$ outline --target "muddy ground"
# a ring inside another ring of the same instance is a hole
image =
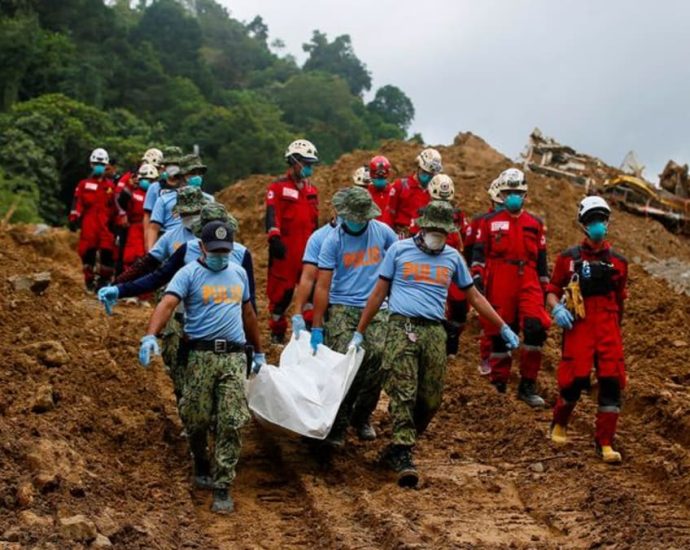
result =
[[[34,236],[32,228],[14,227],[0,237],[0,548],[78,548],[110,543],[117,548],[690,548],[690,298],[644,272],[641,263],[672,258],[690,262],[690,242],[667,233],[659,224],[616,211],[611,237],[633,264],[624,333],[630,379],[617,443],[626,461],[619,467],[606,466],[595,459],[592,441],[596,395],[584,396],[577,410],[569,446],[553,449],[546,438],[551,413],[530,410],[510,393],[500,396],[477,373],[477,323],[473,319],[463,337],[461,354],[450,362],[443,407],[416,448],[422,480],[418,490],[398,489],[376,461],[391,431],[383,400],[374,419],[380,440],[365,445],[352,438],[326,468],[298,441],[267,432],[252,424],[248,428],[234,493],[237,510],[230,518],[209,513],[210,494],[190,489],[188,457],[168,378],[158,361],[151,369],[140,368],[135,355],[150,309],[119,304],[113,317],[106,317],[93,297],[82,292],[73,235],[59,229]],[[485,185],[511,162],[474,136],[465,133],[443,151],[447,171],[456,181],[459,204],[471,214],[486,208]],[[580,238],[573,220],[581,190],[563,182],[531,176],[530,208],[547,219],[552,255]],[[261,289],[265,281],[266,254],[261,229],[261,202],[267,177],[252,177],[219,195],[241,219],[241,241],[252,247]],[[371,154],[360,151],[318,171],[316,179],[324,198],[349,181],[349,173]],[[551,332],[540,387],[551,402],[555,399],[554,369],[558,359],[559,335]],[[13,290],[9,276],[50,271],[52,282],[42,295]],[[393,142],[383,148],[401,174],[410,168],[418,147]],[[266,318],[264,301],[260,302],[263,322]],[[324,220],[329,205],[322,199]]]

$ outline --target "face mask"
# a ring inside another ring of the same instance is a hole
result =
[[[348,230],[352,233],[358,233],[362,231],[366,226],[368,222],[355,222],[348,220],[344,220],[343,223]]]
[[[138,182],[139,187],[143,190],[147,190],[149,187],[151,183],[150,180],[146,179],[140,179]]]
[[[229,264],[229,253],[208,253],[206,257],[206,264],[209,269],[213,271],[221,271],[225,269]]]
[[[422,187],[426,188],[429,183],[433,177],[431,174],[425,172],[421,172],[419,175],[419,181],[422,186]]]
[[[199,175],[195,175],[190,177],[187,181],[187,185],[194,187],[199,187],[202,185],[203,181],[203,177]]]
[[[518,211],[522,208],[524,201],[524,197],[521,195],[513,193],[508,195],[505,199],[504,204],[507,210],[514,213]]]
[[[601,242],[605,237],[608,231],[607,223],[602,221],[597,221],[590,224],[586,226],[586,233],[591,240],[595,242]]]
[[[505,205],[501,203],[494,203],[494,211],[501,211],[505,209]]]
[[[306,165],[301,168],[300,175],[303,179],[311,177],[313,173],[313,167],[310,165]]]
[[[191,230],[194,225],[200,220],[200,215],[192,215],[188,216],[185,216],[181,218],[181,222],[184,227],[189,230]]]
[[[424,233],[423,238],[424,243],[430,250],[437,251],[442,249],[446,243],[446,235],[441,232],[431,231]]]
[[[376,178],[372,180],[373,185],[378,189],[382,189],[386,187],[388,181],[384,178]]]
[[[167,181],[168,177],[168,176],[167,172],[163,171],[160,175],[160,180],[163,181]]]
[[[93,166],[92,170],[92,174],[97,177],[104,175],[106,166],[98,164],[100,165],[97,165]]]

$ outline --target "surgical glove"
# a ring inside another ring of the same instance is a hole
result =
[[[107,315],[112,315],[112,309],[119,297],[119,289],[115,286],[107,286],[101,288],[98,292],[98,298],[100,302],[104,304]]]
[[[573,324],[574,320],[573,316],[569,310],[562,303],[558,303],[553,309],[552,312],[553,318],[557,325],[562,328],[567,330],[572,329]]]
[[[291,320],[292,324],[292,330],[294,335],[296,339],[299,339],[299,333],[306,330],[306,325],[303,317],[300,313],[292,316]]]
[[[358,351],[361,347],[364,339],[363,335],[359,332],[355,331],[351,340],[348,347],[354,347]]]
[[[270,256],[276,259],[280,260],[286,257],[287,250],[285,245],[281,239],[279,235],[273,235],[269,240],[269,250]]]
[[[150,363],[151,358],[151,354],[160,355],[161,352],[155,335],[145,335],[140,341],[141,344],[139,354],[139,360],[143,367],[147,367]]]
[[[253,358],[252,370],[251,371],[252,375],[257,375],[261,369],[266,363],[266,358],[264,353],[254,353]]]
[[[310,342],[314,355],[317,353],[318,345],[323,344],[324,339],[323,332],[323,328],[312,328]]]
[[[517,334],[505,323],[500,330],[500,334],[506,345],[509,350],[513,350],[518,348],[520,344],[519,338]]]

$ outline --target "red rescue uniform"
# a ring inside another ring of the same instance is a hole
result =
[[[376,218],[376,219],[383,222],[387,210],[390,196],[391,184],[386,184],[386,186],[382,188],[378,188],[372,184],[368,184],[368,190],[373,201],[374,201],[381,211],[381,215]]]
[[[557,379],[560,392],[554,411],[554,423],[565,427],[583,389],[589,388],[590,374],[595,367],[599,385],[595,440],[599,446],[611,446],[614,437],[621,404],[621,390],[625,387],[626,377],[621,329],[623,303],[627,296],[628,261],[612,249],[607,241],[594,248],[586,238],[581,245],[570,248],[559,255],[547,290],[560,298],[574,273],[578,275],[585,308],[585,318],[575,320],[572,329],[563,331],[562,356],[558,366]]]
[[[269,185],[266,197],[266,228],[268,239],[278,236],[287,250],[284,258],[269,257],[267,292],[271,317],[269,324],[272,333],[282,337],[287,329],[287,322],[285,318],[285,312],[289,306],[295,288],[299,281],[302,268],[302,259],[308,238],[318,228],[318,190],[306,180],[296,181],[291,170],[287,175]]]
[[[523,344],[521,352],[520,371],[523,379],[535,381],[541,366],[542,354],[541,350],[546,338],[546,331],[550,325],[550,319],[544,307],[544,293],[548,279],[545,227],[539,218],[523,210],[518,214],[511,214],[506,209],[489,214],[481,219],[473,250],[472,271],[474,275],[480,275],[485,285],[485,293],[488,300],[499,314],[514,330],[523,332]],[[492,382],[507,383],[510,373],[511,357],[496,327],[485,325],[486,332],[492,343],[492,351],[489,362]]]
[[[419,211],[430,202],[430,197],[426,189],[422,187],[415,173],[409,176],[398,179],[390,187],[388,203],[383,217],[383,221],[395,230],[397,233],[407,237],[409,233],[412,222],[419,216]]]
[[[116,201],[122,213],[126,218],[126,239],[124,244],[122,260],[124,271],[130,266],[140,257],[144,256],[146,252],[145,247],[145,241],[143,224],[144,208],[144,203],[147,192],[139,187],[131,188],[128,184],[117,197]]]

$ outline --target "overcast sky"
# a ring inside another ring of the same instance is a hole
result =
[[[413,100],[417,112],[411,131],[420,132],[428,143],[448,144],[459,131],[472,131],[512,158],[521,152],[533,127],[538,126],[547,135],[617,166],[631,148],[648,168],[645,175],[653,182],[669,158],[688,163],[690,157],[690,2],[676,0],[296,0],[221,0],[235,18],[248,21],[259,13],[269,27],[270,39],[282,38],[288,51],[301,62],[305,59],[301,46],[316,28],[333,37],[350,33],[356,53],[372,73],[374,88],[390,83],[399,87]]]

